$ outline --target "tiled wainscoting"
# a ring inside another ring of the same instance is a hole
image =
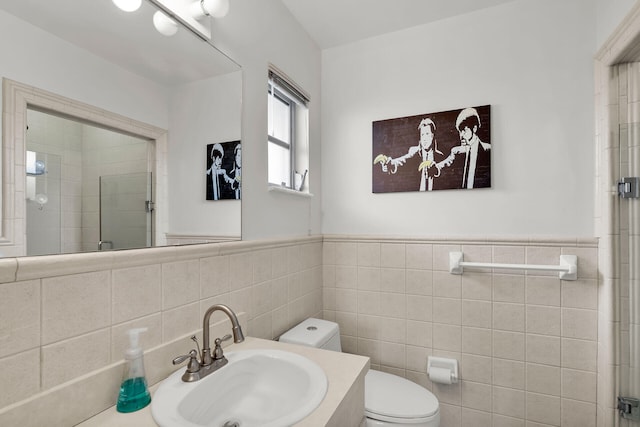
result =
[[[442,427],[537,426],[589,427],[595,425],[597,346],[597,246],[595,240],[516,240],[388,239],[342,236],[317,237],[259,242],[235,242],[85,254],[0,259],[0,425],[73,425],[114,404],[121,377],[125,330],[146,325],[150,330],[142,337],[149,383],[154,384],[174,369],[169,360],[192,349],[191,335],[200,331],[203,312],[214,303],[226,303],[239,314],[248,335],[272,339],[307,317],[320,316],[340,322],[344,351],[370,356],[373,367],[403,375],[433,390],[441,402]],[[448,273],[448,252],[462,250],[467,261],[511,263],[558,264],[560,254],[578,255],[578,281],[560,281],[554,273],[467,271],[460,277]],[[426,357],[431,354],[458,358],[462,380],[456,385],[432,385],[426,376]],[[218,325],[211,336],[224,333],[229,326]],[[223,315],[211,319],[221,323]]]
[[[194,345],[189,338],[193,334],[200,334],[203,313],[211,304],[226,303],[238,314],[248,336],[272,339],[307,317],[322,315],[322,237],[281,241],[224,243],[84,254],[0,259],[0,413],[0,426],[71,426],[115,404],[122,375],[122,356],[126,343],[125,331],[132,327],[149,327],[148,332],[142,335],[148,379],[152,385],[175,370],[170,359],[189,351]],[[227,325],[221,325],[211,332],[212,339],[231,330]],[[211,322],[220,322],[226,318],[215,312]]]
[[[544,426],[591,427],[596,425],[596,390],[598,302],[597,245],[595,240],[574,241],[550,240],[468,241],[447,239],[413,240],[324,236],[323,252],[324,317],[340,323],[344,350],[371,357],[372,367],[404,376],[425,386],[434,392],[441,404],[442,427],[540,427]],[[560,254],[578,255],[578,281],[560,281],[557,273],[466,269],[463,275],[449,274],[449,251],[463,251],[465,261],[528,264],[558,264]],[[461,381],[454,385],[431,384],[426,375],[427,355],[451,357],[459,359]]]

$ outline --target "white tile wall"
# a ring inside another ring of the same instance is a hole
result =
[[[442,426],[450,427],[475,426],[596,426],[597,309],[597,241],[512,239],[508,242],[449,241],[442,239],[419,241],[332,236],[324,238],[323,265],[324,316],[340,323],[344,350],[371,357],[372,367],[405,376],[432,390],[441,403]],[[448,252],[461,249],[467,261],[530,264],[557,264],[561,254],[577,254],[579,280],[573,282],[560,281],[556,273],[470,269],[460,276],[448,273]],[[461,382],[455,385],[434,384],[426,377],[426,357],[433,354],[460,360]]]
[[[246,314],[247,334],[272,339],[308,316],[323,316],[340,324],[344,351],[370,356],[373,367],[402,375],[431,389],[441,402],[442,426],[594,426],[596,421],[597,313],[597,249],[594,241],[570,241],[450,242],[444,239],[419,241],[362,239],[347,237],[309,238],[291,241],[245,242],[82,255],[86,262],[74,257],[19,258],[17,263],[0,263],[0,340],[0,383],[7,385],[0,392],[0,426],[13,421],[40,400],[60,426],[70,424],[73,417],[55,410],[57,399],[68,398],[68,391],[96,386],[97,379],[115,389],[119,384],[121,354],[126,344],[124,332],[131,327],[148,326],[143,338],[144,347],[161,350],[162,356],[147,357],[149,377],[157,382],[173,354],[183,350],[174,343],[191,348],[187,335],[199,329],[203,312],[213,303],[225,303]],[[448,274],[448,250],[463,250],[466,259],[501,262],[556,263],[560,253],[576,253],[579,257],[578,282],[563,282],[552,276],[518,272],[467,271],[461,277]],[[426,358],[431,354],[459,359],[462,379],[457,385],[432,384],[426,376]],[[70,410],[80,419],[113,403],[108,393],[99,392],[84,407]],[[80,362],[73,358],[86,351],[100,355]],[[42,420],[35,417],[31,426]]]
[[[37,347],[41,340],[40,324],[41,320],[40,304],[41,298],[41,288],[38,280],[0,284],[0,319],[0,357],[6,356]]]
[[[82,157],[81,153],[82,127],[81,123],[33,110],[28,110],[27,115],[29,127],[27,134],[27,149],[59,156],[61,160],[60,183],[60,200],[57,208],[60,212],[59,224],[55,227],[50,227],[50,231],[57,232],[60,243],[59,247],[48,253],[60,252],[65,253],[81,251],[81,208],[80,204],[82,175],[81,171]],[[37,233],[37,225],[32,224],[27,227]],[[55,243],[55,239],[53,242],[42,242],[46,248],[48,243]]]
[[[151,351],[144,360],[151,385],[172,371],[171,358],[189,350],[194,344],[187,338],[201,328],[204,311],[212,304],[225,303],[242,316],[246,335],[272,339],[307,317],[319,317],[322,313],[322,239],[317,237],[284,241],[244,242],[86,254],[20,258],[15,262],[0,262],[0,337],[0,425],[38,426],[43,425],[73,425],[115,403],[122,372],[122,355],[127,343],[125,333],[129,328],[145,326],[149,330],[141,337],[144,348]],[[226,328],[214,327],[211,335],[226,333]],[[225,318],[214,313],[212,324]],[[80,400],[82,404],[69,404],[68,399]],[[27,275],[31,280],[13,281]]]

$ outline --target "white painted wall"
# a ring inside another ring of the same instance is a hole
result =
[[[242,88],[242,71],[237,72],[177,87],[172,91],[170,106],[170,143],[168,148],[169,168],[169,221],[172,233],[217,236],[240,236],[241,228],[241,201],[231,200],[206,201],[206,180],[211,178],[206,174],[207,144],[240,140]]]
[[[323,51],[322,56],[322,96],[323,234],[346,233],[385,235],[528,235],[593,236],[594,175],[593,114],[593,55],[595,51],[595,0],[538,1],[520,0],[477,12]],[[371,121],[447,110],[486,104],[492,105],[492,189],[376,194],[371,193],[372,158]]]
[[[243,120],[242,127],[243,149],[243,182],[242,231],[243,239],[295,236],[320,233],[320,198],[321,194],[320,163],[321,142],[320,137],[320,51],[315,44],[279,0],[247,0],[232,3],[229,13],[224,19],[216,20],[213,26],[213,40],[216,45],[243,66]],[[310,94],[311,100],[309,108],[310,149],[309,186],[314,198],[307,198],[296,195],[267,192],[267,70],[270,62],[283,71]]]
[[[596,0],[597,24],[597,48],[601,47],[606,40],[613,32],[625,16],[631,9],[638,0]]]
[[[153,125],[166,128],[168,123],[168,93],[166,88],[131,73],[32,25],[18,19],[0,10],[0,50],[2,57],[0,64],[0,76],[45,90]]]
[[[214,43],[243,66],[243,237],[249,239],[319,233],[430,234],[592,234],[593,139],[592,58],[596,46],[622,18],[634,0],[542,1],[520,0],[502,6],[321,52],[278,0],[249,0],[233,4],[228,16],[214,23]],[[493,104],[494,189],[469,192],[448,191],[428,194],[371,195],[371,121],[483,104]],[[1,75],[166,128],[169,122],[167,89],[144,80],[0,12]],[[313,199],[269,193],[266,184],[266,74],[269,61],[285,71],[311,94],[311,160],[309,180]],[[115,90],[123,83],[136,87],[135,96]],[[470,39],[472,47],[465,50],[463,44]]]

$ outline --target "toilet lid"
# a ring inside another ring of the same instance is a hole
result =
[[[369,370],[365,377],[365,410],[368,417],[384,421],[392,421],[392,419],[410,419],[414,421],[421,418],[428,418],[438,413],[439,403],[435,396],[424,387],[398,376],[374,370]]]

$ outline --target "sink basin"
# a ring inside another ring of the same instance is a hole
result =
[[[189,383],[180,380],[185,368],[177,371],[163,381],[153,396],[151,407],[152,415],[157,424],[163,427],[279,427],[290,426],[306,417],[318,406],[325,396],[328,384],[326,374],[317,364],[306,358],[297,354],[278,350],[267,349],[263,350],[246,350],[226,353],[228,364],[198,381]]]

